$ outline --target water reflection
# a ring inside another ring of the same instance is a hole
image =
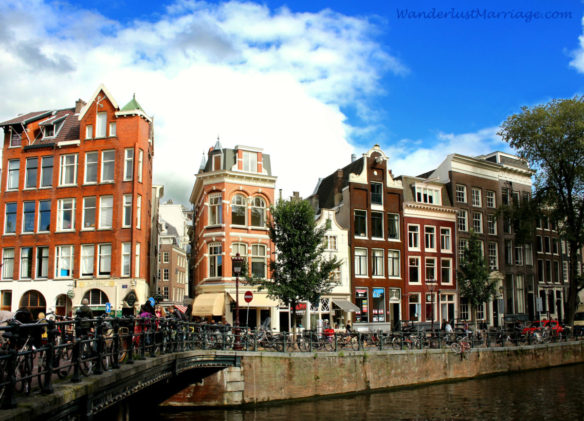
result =
[[[540,370],[446,384],[440,384],[410,389],[364,394],[353,396],[322,399],[249,408],[242,410],[195,410],[176,413],[159,412],[158,418],[164,420],[246,421],[313,420],[437,420],[441,419],[460,420],[584,420],[584,364],[545,370]]]

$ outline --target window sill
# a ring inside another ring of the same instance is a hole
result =
[[[95,227],[89,227],[87,228],[82,228],[81,231],[84,232],[90,232],[95,231]]]
[[[73,233],[77,231],[74,229],[68,229],[66,230],[56,230],[55,233]]]
[[[27,187],[23,188],[23,191],[33,191],[37,190],[37,189],[36,185],[35,187]]]
[[[65,188],[78,187],[78,184],[76,183],[72,184],[61,184],[56,187],[60,188]]]
[[[100,227],[96,230],[101,231],[106,231],[111,230],[114,228],[110,227]]]
[[[16,233],[5,233],[2,235],[7,236],[16,236]]]
[[[37,231],[37,234],[50,234],[50,231]]]
[[[83,184],[84,186],[97,185],[97,181],[93,182],[84,182]]]
[[[32,232],[23,232],[19,235],[34,235],[34,231],[30,231]]]

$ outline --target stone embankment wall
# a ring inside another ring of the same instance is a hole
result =
[[[363,352],[319,353],[295,353],[291,354],[267,352],[245,353],[242,357],[242,367],[216,373],[189,387],[165,402],[168,406],[213,406],[247,404],[367,391],[371,390],[469,378],[487,375],[550,367],[584,362],[584,344],[577,342],[534,346],[484,349],[474,349],[462,356],[446,349],[434,350]]]

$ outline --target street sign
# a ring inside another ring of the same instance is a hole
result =
[[[107,302],[105,305],[105,312],[109,314],[111,311],[111,303]]]
[[[244,300],[247,302],[245,303],[250,303],[253,299],[253,293],[250,291],[246,291],[244,295]]]

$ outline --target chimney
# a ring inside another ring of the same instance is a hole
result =
[[[81,109],[86,105],[86,102],[81,99],[78,99],[75,103],[75,112],[76,114],[80,113]]]
[[[351,162],[353,162],[357,159],[357,155],[353,153],[352,155],[351,153]]]

